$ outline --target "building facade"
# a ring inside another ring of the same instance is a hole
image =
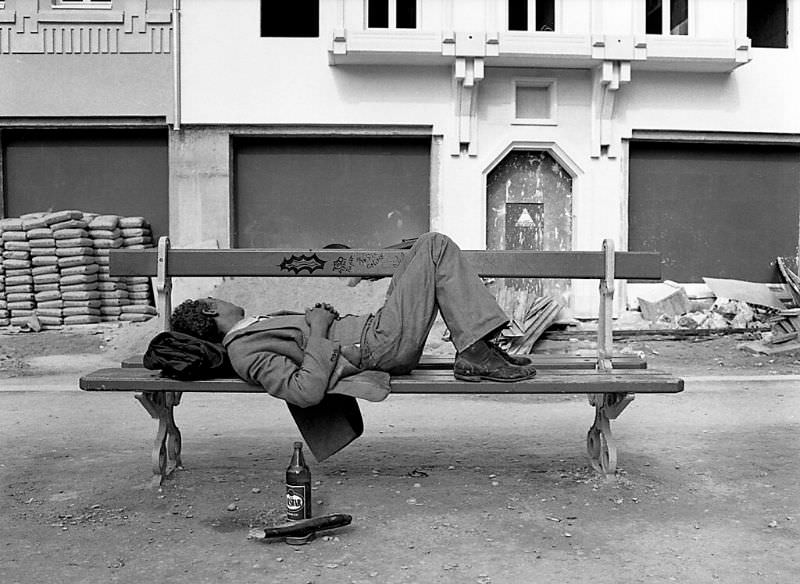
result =
[[[276,2],[263,0],[0,0],[0,132],[4,216],[51,208],[71,208],[147,215],[157,233],[169,233],[175,245],[190,246],[211,239],[223,247],[354,245],[385,245],[430,229],[448,233],[466,249],[598,249],[603,238],[612,238],[619,249],[660,251],[665,258],[664,278],[691,283],[705,276],[773,282],[775,256],[796,256],[800,234],[800,54],[797,49],[800,1],[764,2],[739,0],[297,0],[278,10]],[[574,282],[573,306],[579,314],[594,311],[595,284]]]

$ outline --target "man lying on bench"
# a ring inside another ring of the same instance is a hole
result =
[[[466,381],[487,380],[505,382],[521,381],[535,377],[536,371],[528,358],[509,355],[492,341],[508,323],[509,319],[451,239],[439,233],[428,233],[418,238],[394,273],[384,304],[375,314],[339,316],[331,305],[320,303],[301,314],[283,311],[264,317],[246,317],[242,308],[220,299],[187,300],[175,309],[171,318],[172,330],[223,344],[235,372],[249,383],[261,386],[270,394],[298,408],[318,407],[328,395],[342,395],[378,401],[386,397],[390,389],[388,376],[410,373],[418,363],[438,309],[448,328],[457,353],[453,369],[456,378]]]

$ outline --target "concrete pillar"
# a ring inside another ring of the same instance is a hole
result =
[[[219,248],[230,248],[232,239],[231,202],[231,170],[230,131],[221,128],[184,126],[180,131],[170,133],[169,151],[170,163],[170,198],[169,202],[170,232],[173,247],[212,247],[208,242],[215,240]]]

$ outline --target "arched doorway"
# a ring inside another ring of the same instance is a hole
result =
[[[487,249],[516,249],[548,251],[570,250],[572,240],[572,175],[546,150],[512,150],[487,174]],[[559,296],[569,288],[569,280],[507,279],[498,283],[498,299],[509,314],[515,314],[517,306],[529,296]]]

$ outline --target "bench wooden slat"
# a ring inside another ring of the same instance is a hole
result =
[[[538,370],[595,370],[597,363],[597,358],[572,355],[526,354]],[[647,363],[646,359],[637,355],[617,355],[612,358],[613,367],[620,370],[639,369],[647,369]],[[453,357],[445,357],[423,356],[416,369],[421,370],[437,369],[446,370],[452,370],[453,362]]]
[[[577,370],[584,369],[593,371],[596,367],[597,361],[596,357],[585,357],[574,355],[562,355],[532,354],[527,356],[531,358],[535,366],[539,370],[559,369],[566,370]],[[620,370],[637,369],[647,369],[647,360],[637,355],[617,355],[612,358],[613,367]],[[417,367],[418,370],[431,369],[442,369],[451,370],[453,365],[453,357],[439,357],[424,355]],[[121,368],[143,368],[143,355],[132,355],[121,362]]]
[[[650,370],[628,370],[624,372],[601,373],[594,371],[542,371],[534,379],[515,383],[501,383],[486,381],[478,383],[468,383],[455,379],[450,371],[417,371],[405,376],[392,377],[393,393],[525,394],[548,393],[677,393],[683,390],[683,381],[667,373]],[[219,379],[185,382],[163,377],[157,372],[139,368],[112,368],[98,370],[80,378],[80,388],[87,391],[204,392],[251,393],[263,393],[261,389],[237,379]]]
[[[282,250],[230,249],[222,250],[177,249],[168,251],[168,275],[175,277],[268,276],[311,276],[315,277],[388,276],[392,274],[406,252],[402,250]],[[576,251],[510,251],[464,251],[466,258],[481,276],[496,277],[517,277],[599,279],[605,275],[603,252]],[[619,279],[644,280],[661,280],[660,254],[648,252],[615,252],[615,277]],[[155,276],[157,272],[157,250],[110,250],[110,273],[115,276]]]

